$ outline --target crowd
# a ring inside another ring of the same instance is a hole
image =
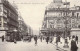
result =
[[[78,45],[77,47],[78,41],[78,36],[76,35],[77,36],[74,35],[72,36],[68,36],[68,39],[66,38],[62,38],[65,40],[63,48],[64,46],[64,48],[67,47],[68,48],[69,47],[68,44],[69,43],[68,40],[70,40],[71,42],[71,48],[70,46],[71,49],[69,50],[73,51],[77,51],[78,49]],[[50,42],[51,43],[52,43],[54,38],[52,37],[46,36],[46,38],[42,37],[41,35],[40,37],[41,43],[43,39],[44,40],[45,39],[47,44]],[[58,51],[58,44],[61,43],[62,43],[61,40],[61,36],[59,35],[57,36],[56,37],[56,43],[55,41],[57,49]],[[34,39],[36,46],[37,44],[37,42],[38,38],[35,34]]]
[[[72,36],[68,36],[69,39],[65,38],[62,38],[65,40],[64,45],[64,47],[68,47],[68,42],[69,44],[68,40],[72,41],[71,42],[71,49],[69,50],[73,51],[77,51],[78,49],[78,45],[77,47],[78,41],[78,36],[76,35],[77,36],[74,35]],[[35,45],[37,45],[37,41],[39,37],[42,43],[43,40],[46,40],[47,45],[49,42],[52,43],[54,39],[54,37],[48,36],[47,35],[45,39],[43,36],[38,37],[36,34],[35,36],[33,36],[35,43]],[[58,51],[58,44],[61,43],[62,43],[61,40],[62,36],[58,35],[57,37],[56,35],[56,41],[55,41],[57,49]],[[2,38],[2,42],[4,42],[4,38],[5,40],[4,36],[0,37]],[[14,38],[14,43],[16,43],[16,40]]]

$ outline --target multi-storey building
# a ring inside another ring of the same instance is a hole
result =
[[[70,2],[62,2],[62,0],[53,0],[53,3],[52,1],[50,5],[46,7],[44,18],[42,27],[41,32],[44,34],[42,35],[47,35],[45,36],[50,35],[55,35],[53,34],[60,35],[65,35],[65,32],[69,33],[66,35],[69,35],[71,31],[72,28],[79,28],[80,26],[80,22],[79,24],[80,20],[80,6],[70,7]]]
[[[8,34],[6,33],[11,32],[13,32],[15,28],[17,31],[18,29],[18,13],[16,7],[15,7],[6,0],[0,0],[0,36],[4,36],[2,35],[6,36],[4,35],[8,36],[5,38],[9,39],[10,36],[14,36],[13,35],[12,33]]]
[[[18,26],[19,30],[18,28],[20,35],[20,36],[24,38],[25,36],[27,39],[27,36],[32,36],[32,30],[30,26],[26,25],[22,17],[20,15],[18,20],[19,22],[19,28]]]

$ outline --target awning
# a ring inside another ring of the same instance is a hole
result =
[[[41,30],[42,33],[47,33],[49,31],[47,30]]]
[[[47,33],[48,31],[47,27],[46,29],[41,29],[40,31],[43,33]]]
[[[67,29],[49,29],[50,32],[61,32],[70,31],[70,29],[65,30]]]
[[[51,28],[53,29],[48,28],[46,29],[42,29],[41,32],[47,32],[45,33],[50,32],[61,32],[70,31],[72,30],[68,28],[67,30],[65,29],[59,29]]]

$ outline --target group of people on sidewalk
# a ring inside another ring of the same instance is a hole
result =
[[[68,38],[67,37],[62,39],[64,39],[64,42],[63,43],[64,43],[64,46],[62,46],[67,48],[70,46],[68,44],[69,44],[69,42],[68,41],[71,41],[71,44],[70,43],[71,46],[70,49],[71,51],[77,51],[78,50],[78,47],[77,44],[78,44],[78,36],[77,35],[76,36],[74,35],[73,36],[70,36]],[[62,44],[62,42],[61,42],[61,36],[60,35],[56,37],[56,46],[57,46],[57,50],[58,50],[58,44],[60,42]],[[68,39],[69,38],[69,39]]]
[[[67,37],[62,39],[64,39],[64,42],[63,43],[64,43],[64,46],[62,46],[68,48],[69,46],[68,44],[70,43],[68,41],[71,41],[70,45],[72,46],[70,48],[71,51],[77,51],[78,50],[78,47],[77,44],[78,44],[78,36],[77,35],[75,36],[74,34],[73,36],[70,36],[67,38]],[[58,50],[58,44],[59,42],[62,43],[61,41],[61,36],[60,35],[56,37],[56,46],[57,46],[57,50]],[[70,38],[68,39],[68,38]]]
[[[49,42],[52,43],[52,37],[51,39],[48,35],[46,38],[46,39],[45,38],[41,36],[39,37],[36,35],[34,37],[35,45],[37,45],[37,42],[38,38],[40,38],[41,42],[43,41],[41,40],[46,40],[46,41],[48,45]]]
[[[69,41],[68,43],[69,39],[71,42],[71,47],[69,47],[71,51],[77,51],[78,49],[78,45],[77,47],[78,41],[78,36],[76,35],[77,36],[72,35],[74,36],[69,36],[67,40],[67,38],[62,38],[66,41],[62,42],[61,41],[61,36],[60,35],[56,36],[56,43],[55,41],[57,49],[58,47],[59,42],[62,44],[63,43],[68,45]],[[49,42],[52,43],[54,39],[54,37],[50,37],[48,35],[45,39],[48,45]],[[38,36],[37,38],[36,34],[34,37],[35,45],[37,45]],[[42,36],[40,38],[42,43],[42,40],[44,40]]]
[[[74,35],[72,36],[67,37],[69,38],[69,39],[65,38],[62,38],[66,41],[63,42],[64,44],[63,48],[64,46],[68,48],[69,47],[68,43],[70,43],[68,41],[70,40],[71,42],[70,46],[71,44],[70,50],[73,51],[77,51],[78,49],[78,45],[77,47],[78,41],[78,36],[76,35],[77,36]],[[61,36],[59,35],[57,36],[56,37],[56,46],[58,51],[58,47],[59,41],[62,45],[61,39]],[[50,39],[51,40],[52,40],[51,43],[53,41],[49,36],[46,38],[47,45]],[[66,44],[66,45],[65,46],[65,44]]]

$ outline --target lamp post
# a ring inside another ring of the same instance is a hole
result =
[[[67,28],[68,20],[67,18],[68,16],[67,12],[68,14],[67,10],[68,12],[67,4],[67,0],[66,0],[66,4],[64,5],[66,5],[65,14],[64,19],[65,17],[65,31],[64,36],[65,40],[64,45],[63,47],[66,48],[70,47],[68,45],[67,35],[68,33],[67,29],[69,28]]]

